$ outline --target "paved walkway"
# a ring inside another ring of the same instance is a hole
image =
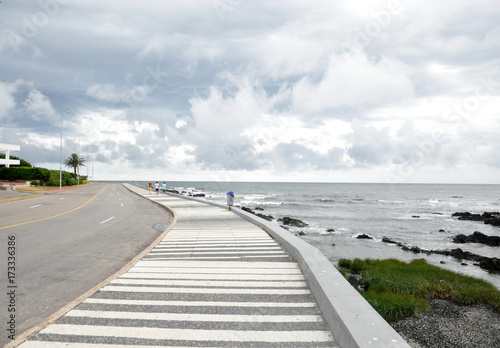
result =
[[[179,217],[176,225],[156,247],[127,272],[107,285],[19,347],[114,347],[119,346],[142,347],[338,347],[324,321],[318,307],[298,266],[269,235],[260,228],[225,209],[173,196],[149,196],[146,190],[127,185],[131,189],[175,210]]]

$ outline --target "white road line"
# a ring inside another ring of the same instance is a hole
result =
[[[115,216],[111,217],[99,223],[102,224],[103,224],[115,218],[113,217]]]
[[[120,277],[120,279],[129,278],[156,279],[174,279],[181,280],[179,279],[214,280],[268,280],[291,281],[303,281],[305,277],[301,274],[290,275],[278,274],[205,274],[195,273],[197,274],[171,273],[149,273],[131,272],[127,272]]]
[[[151,339],[173,340],[217,341],[223,341],[227,342],[238,341],[261,342],[328,342],[333,340],[330,332],[326,331],[254,331],[222,330],[204,330],[182,329],[165,329],[142,327],[124,327],[102,326],[82,325],[54,324],[41,331],[41,333],[46,334],[76,335],[81,336],[119,337]]]
[[[259,288],[270,287],[274,288],[278,287],[283,288],[295,288],[306,287],[307,283],[304,281],[276,281],[272,282],[262,281],[228,281],[220,280],[222,281],[214,280],[174,280],[152,279],[145,280],[141,279],[134,279],[120,278],[112,281],[111,284],[132,285],[145,285],[180,286],[190,287],[195,286],[218,287],[236,287]]]
[[[153,267],[158,266],[160,267],[190,269],[190,268],[213,269],[258,269],[256,270],[265,269],[270,269],[274,270],[283,269],[299,269],[298,263],[290,262],[250,262],[234,261],[230,262],[226,261],[221,262],[219,261],[190,261],[189,263],[177,261],[159,261],[155,260],[149,261],[143,259],[136,264],[136,266]]]
[[[158,267],[147,267],[135,266],[126,273],[128,274],[143,273],[147,273],[151,274],[158,273],[174,276],[180,274],[194,274],[201,275],[199,274],[225,275],[229,275],[240,274],[244,276],[247,275],[292,275],[302,276],[302,273],[300,269],[248,269],[241,268],[223,269],[197,268],[180,268]]]
[[[193,307],[243,307],[256,308],[267,307],[271,308],[280,307],[308,308],[315,307],[317,303],[311,302],[234,302],[224,302],[216,301],[218,302],[198,301],[170,301],[148,300],[137,300],[115,299],[107,299],[89,298],[83,302],[85,303],[104,304],[129,305],[139,305],[143,306],[147,305],[154,306],[170,306]]]
[[[71,317],[101,318],[110,319],[127,319],[150,320],[175,321],[215,322],[237,322],[260,323],[289,323],[322,322],[321,316],[317,315],[245,315],[223,314],[207,314],[185,313],[158,313],[136,312],[110,311],[72,310],[65,315]]]
[[[204,288],[181,288],[161,287],[119,286],[106,286],[99,291],[104,292],[104,291],[113,292],[120,292],[143,293],[164,293],[199,294],[252,294],[275,295],[307,295],[311,294],[310,289],[267,289],[269,288],[261,289],[244,289]]]
[[[153,253],[148,254],[148,256],[158,256],[169,255],[173,256],[185,254],[192,255],[215,255],[238,254],[258,254],[275,255],[279,254],[280,255],[287,255],[281,250],[275,251],[271,250],[269,251],[265,250],[259,251],[246,251],[243,249],[232,251],[209,251],[199,250],[195,250],[179,251],[173,251],[165,252],[161,251]]]
[[[41,206],[43,205],[40,204],[32,206],[29,208],[36,208]]]

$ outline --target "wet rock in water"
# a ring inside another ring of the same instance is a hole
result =
[[[252,214],[255,214],[253,210],[247,207],[243,206],[242,205],[241,209]]]
[[[272,221],[274,218],[273,216],[269,215],[265,215],[260,213],[256,213],[251,209],[247,207],[242,206],[241,209],[247,212],[255,215],[259,217],[268,221]]]
[[[420,216],[418,215],[413,215],[412,218],[420,218]]]
[[[205,197],[205,194],[203,193],[195,193],[191,195],[194,197]]]
[[[462,244],[465,243],[479,243],[491,246],[500,246],[500,237],[496,236],[489,236],[482,233],[478,231],[476,231],[471,235],[467,236],[462,234],[457,235],[453,238],[453,242]]]
[[[500,226],[500,216],[495,216],[497,217],[488,218],[490,219],[485,219],[484,222],[486,224],[490,224],[494,226]]]
[[[272,221],[274,218],[274,217],[270,215],[266,215],[259,213],[255,213],[255,215],[259,217],[268,221]]]
[[[325,231],[331,233],[335,232],[335,229],[331,228],[329,228]]]
[[[308,225],[308,224],[298,219],[296,219],[288,217],[284,217],[277,220],[278,222],[282,222],[284,226],[285,225],[297,227],[307,227]]]
[[[391,244],[398,244],[398,242],[392,240],[386,237],[384,237],[382,238],[382,242],[383,242]]]
[[[263,211],[265,210],[261,207],[258,207],[258,206],[254,208],[256,211]]]
[[[301,231],[297,234],[296,233],[296,237],[297,235],[301,236],[305,236],[306,235],[305,232]]]
[[[180,194],[180,192],[176,190],[170,189],[168,189],[165,191],[176,194]]]
[[[437,232],[447,232],[443,229],[441,229]]]
[[[456,212],[452,214],[452,217],[457,217],[459,221],[460,220],[479,221],[484,221],[485,224],[491,224],[495,226],[500,226],[500,212],[485,212],[482,214],[478,214],[467,212]]]
[[[374,238],[366,234],[362,234],[360,235],[359,235],[355,238],[360,239],[372,239]]]

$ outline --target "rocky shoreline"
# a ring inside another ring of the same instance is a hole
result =
[[[496,312],[492,306],[484,304],[464,306],[445,300],[437,299],[429,300],[429,311],[415,316],[408,317],[399,321],[390,324],[407,342],[413,348],[483,348],[500,347],[500,313]]]

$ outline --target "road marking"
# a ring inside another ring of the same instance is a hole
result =
[[[74,335],[81,336],[94,336],[103,337],[110,336],[141,339],[158,339],[160,336],[162,340],[191,340],[195,337],[197,341],[216,341],[231,342],[240,341],[263,342],[330,342],[332,339],[331,333],[327,331],[254,331],[224,330],[206,330],[184,329],[153,328],[147,327],[125,327],[82,325],[58,324],[54,324],[41,331],[42,334]]]
[[[185,321],[208,322],[239,322],[268,323],[305,322],[322,322],[321,316],[317,315],[244,315],[222,314],[209,314],[187,313],[159,313],[135,312],[79,310],[72,310],[65,315],[68,317],[81,317],[92,318],[115,319],[159,320],[164,321]]]
[[[111,217],[99,223],[102,224],[103,224],[115,218],[113,217],[115,216]]]
[[[89,203],[93,200],[99,195],[107,188],[108,184],[106,184],[106,186],[93,197],[86,202],[80,206],[69,211],[58,214],[52,216],[39,219],[25,222],[7,226],[1,227],[0,226],[0,230],[19,226],[32,223],[50,219],[64,215],[75,211],[83,207]]]
[[[35,205],[29,208],[36,208],[42,206],[41,204],[37,204],[39,205]]]

